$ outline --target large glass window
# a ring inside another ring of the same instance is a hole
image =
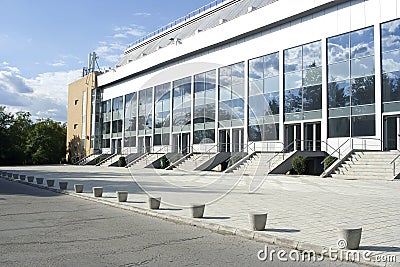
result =
[[[387,102],[400,101],[400,19],[388,22],[381,25],[381,37],[382,65],[382,100],[384,103]],[[399,106],[396,110],[400,110]],[[385,110],[385,103],[384,108]]]
[[[102,113],[101,119],[101,123],[102,141],[102,145],[101,143],[102,148],[109,148],[110,146],[110,142],[111,134],[110,136],[111,130],[111,121],[112,117],[111,106],[111,100],[106,100],[108,101],[103,101],[101,104],[101,115]]]
[[[193,119],[194,127],[194,144],[205,143],[215,143],[215,136],[211,136],[211,134],[215,134],[215,108],[216,86],[216,70],[211,71],[195,75],[194,80],[194,121]]]
[[[155,87],[155,128],[154,145],[169,145],[170,121],[170,95],[171,95],[170,91],[171,87],[170,83],[164,83],[166,84],[159,85]],[[163,139],[163,135],[165,135]]]
[[[279,53],[274,53],[250,60],[249,61],[249,99],[248,103],[249,125],[249,141],[260,141],[277,140],[280,138],[274,122],[279,122]]]
[[[173,128],[173,132],[190,131],[191,129],[191,77],[187,77],[173,82],[173,123],[172,121]]]
[[[137,93],[135,92],[125,96],[125,111],[124,109],[125,114],[124,121],[125,119],[124,140],[124,147],[136,147],[136,133],[137,111]]]
[[[153,103],[152,99],[153,97],[152,88],[150,88],[139,91],[138,110],[138,125],[139,135],[151,134],[152,132],[152,112]]]
[[[370,114],[374,114],[375,94],[374,43],[374,32],[373,27],[367,28],[329,38],[327,41],[328,75],[328,96],[329,118],[329,137],[370,136],[375,134],[375,127],[370,127],[369,131],[365,131],[364,122],[368,119],[367,123],[372,124],[371,120],[375,116],[365,116]]]
[[[244,79],[245,81],[244,72],[244,62],[240,62],[229,66],[223,67],[219,69],[219,84],[218,89],[219,111],[219,121],[220,127],[242,126],[244,119],[244,94],[245,88]]]
[[[112,101],[112,137],[122,137],[122,132],[123,116],[124,112],[123,107],[123,96],[115,98]]]
[[[322,106],[322,62],[321,41],[318,41],[290,49],[284,50],[284,73],[285,103],[285,109],[286,119],[293,118],[294,114],[297,118],[303,118],[307,119],[307,112],[321,110]]]

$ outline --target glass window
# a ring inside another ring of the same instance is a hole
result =
[[[303,46],[303,69],[310,68],[318,67],[322,65],[322,60],[321,56],[322,54],[321,47],[321,43],[322,42],[319,41],[304,45]]]
[[[374,64],[375,64],[374,56],[371,57],[367,57],[359,59],[355,59],[351,60],[351,66],[350,64],[351,73],[351,77],[353,78],[372,75],[375,73],[375,68]]]
[[[350,78],[350,68],[349,61],[345,61],[345,62],[338,63],[330,65],[329,64],[328,71],[328,80],[329,82],[336,81],[340,81],[345,80]]]
[[[250,125],[248,129],[249,129],[248,133],[249,137],[249,141],[261,141],[262,139],[261,133],[261,129],[260,125]]]
[[[265,111],[265,116],[279,114],[279,105],[280,107],[279,98],[279,92],[276,92],[267,94],[264,95],[266,104],[267,105]]]
[[[300,71],[301,72],[296,72],[285,74],[285,89],[287,89],[298,88],[302,86],[302,72]]]
[[[399,49],[400,49],[400,20],[398,19],[393,21],[392,21],[382,24],[381,29],[381,42],[382,48],[381,46],[382,52],[384,52]]]
[[[262,137],[263,141],[268,141],[279,140],[279,123],[275,123],[277,124],[267,124],[263,125],[263,132]]]
[[[262,79],[264,75],[264,64],[263,57],[261,57],[251,60],[249,60],[249,80],[256,79]]]
[[[374,54],[374,30],[372,26],[368,28],[356,31],[350,33],[350,48],[351,58],[355,58],[369,56]]]
[[[315,85],[317,86],[312,86],[304,88],[303,91],[303,110],[305,111],[318,110],[322,108],[322,89],[321,85]]]
[[[388,72],[399,71],[400,69],[400,50],[390,52],[382,54],[382,72]]]
[[[383,92],[382,97],[383,102],[398,101],[400,101],[400,71],[397,72],[387,73],[382,74],[382,88]]]
[[[373,76],[368,76],[370,77],[365,77],[353,79],[351,83],[351,101],[353,106],[358,105],[370,104],[375,103],[375,77]]]
[[[348,81],[343,81],[339,82],[333,82],[328,84],[328,96],[329,108],[334,108],[341,107],[350,106],[350,82]]]
[[[328,56],[328,64],[331,64],[343,61],[348,60],[350,56],[349,34],[344,34],[339,36],[328,38],[328,46],[327,50]]]
[[[285,60],[284,69],[285,72],[290,72],[300,70],[302,69],[302,47],[300,46],[301,47],[297,47],[290,49],[285,50],[284,53]]]
[[[279,91],[279,76],[275,76],[275,77],[266,78],[264,81],[264,93],[271,92]]]
[[[315,68],[305,69],[303,72],[303,86],[308,86],[312,85],[321,84],[322,78],[322,68],[320,67]]]
[[[333,118],[329,119],[328,123],[329,137],[329,138],[342,137],[349,137],[350,135],[350,121],[349,117],[343,117],[341,118]]]
[[[279,53],[275,53],[267,55],[264,58],[264,77],[268,77],[277,76],[279,75]]]
[[[352,119],[352,136],[374,136],[375,134],[375,116],[373,115],[369,115],[365,116],[353,116]]]
[[[287,113],[291,113],[300,112],[302,109],[302,98],[301,89],[297,88],[299,89],[285,90],[285,112]]]

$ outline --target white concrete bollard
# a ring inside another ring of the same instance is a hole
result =
[[[255,231],[261,231],[265,229],[266,228],[267,216],[267,212],[263,211],[253,211],[255,212],[250,212],[249,215],[250,228]]]
[[[29,183],[33,183],[34,179],[34,176],[28,176],[27,179]]]
[[[68,182],[61,181],[60,180],[59,185],[60,190],[67,190],[68,184]]]
[[[193,204],[191,207],[191,213],[193,218],[202,218],[204,214],[205,208],[205,204]]]
[[[161,197],[149,197],[149,208],[152,209],[159,209],[161,202]]]
[[[126,202],[128,197],[128,191],[117,191],[118,202]]]
[[[93,193],[94,197],[102,197],[103,191],[103,187],[93,187],[92,190],[93,188]]]
[[[47,186],[49,187],[53,187],[55,182],[55,180],[53,179],[46,179]]]
[[[82,184],[74,184],[74,187],[75,193],[83,193],[84,185]]]
[[[40,185],[42,185],[44,181],[44,178],[36,178],[36,183]]]
[[[362,227],[343,226],[345,227],[339,227],[338,240],[337,244],[340,249],[356,250],[359,249],[362,233]]]

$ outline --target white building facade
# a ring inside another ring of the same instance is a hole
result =
[[[287,150],[325,151],[331,153],[345,143],[351,143],[354,148],[372,150],[395,150],[400,148],[400,0],[354,0],[350,1],[320,0],[218,0],[181,20],[139,41],[125,51],[124,58],[116,67],[98,76],[98,88],[94,90],[92,120],[92,146],[106,152],[122,152],[129,153],[167,151],[187,152],[208,151],[234,152],[252,150],[269,152]]]

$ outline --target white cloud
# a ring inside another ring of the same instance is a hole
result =
[[[47,64],[54,67],[62,67],[66,65],[65,61],[61,60],[51,63]]]
[[[55,72],[49,72],[40,74],[36,77],[28,79],[21,76],[18,73],[4,70],[0,71],[0,105],[5,105],[8,111],[14,112],[19,111],[29,111],[34,119],[41,118],[50,118],[57,121],[65,122],[67,118],[68,84],[80,78],[81,74],[81,69],[75,70]]]
[[[116,38],[120,38],[139,37],[144,36],[146,33],[145,29],[143,26],[135,25],[133,23],[133,25],[122,27],[118,27],[114,28],[115,33],[116,32],[113,37]]]
[[[133,16],[151,16],[151,13],[143,12],[136,12],[138,13],[134,13]]]

